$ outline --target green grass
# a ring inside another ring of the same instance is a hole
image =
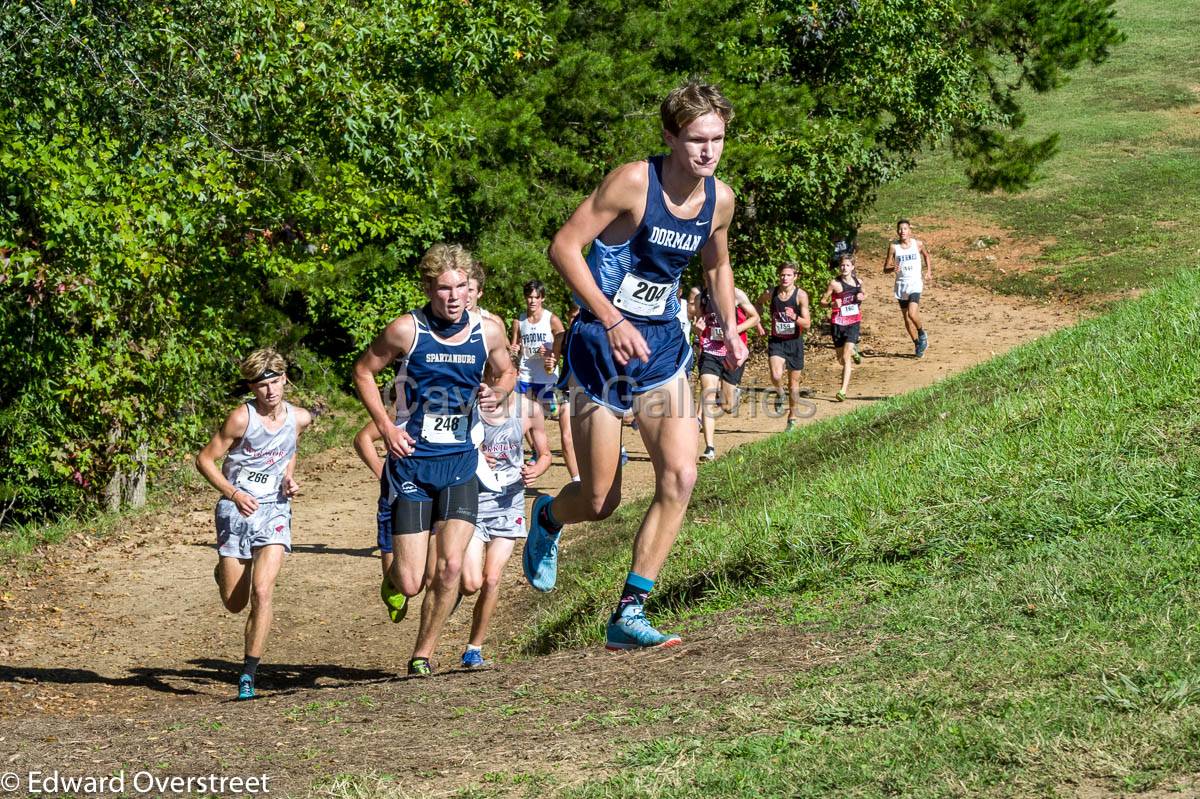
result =
[[[1200,328],[1200,277],[1188,271],[1151,294],[930,388],[746,447],[702,469],[686,526],[652,598],[651,613],[661,621],[702,625],[712,611],[770,597],[793,602],[793,620],[820,634],[868,630],[874,643],[856,657],[796,674],[788,696],[765,704],[747,723],[729,722],[719,736],[664,738],[627,751],[628,771],[568,793],[572,796],[1050,796],[1084,775],[1121,790],[1136,790],[1200,769],[1200,542],[1194,533],[1200,523],[1200,406],[1195,402],[1200,366],[1190,354]],[[601,541],[565,550],[559,588],[524,644],[531,651],[596,642],[645,502],[624,507]]]
[[[906,215],[925,219],[966,218],[995,223],[1034,243],[1053,242],[1044,250],[1039,268],[1033,275],[988,275],[986,283],[1003,292],[1040,296],[1050,293],[1083,298],[1090,294],[1111,294],[1151,285],[1194,263],[1200,251],[1200,170],[1196,169],[1195,154],[1200,137],[1195,110],[1200,101],[1200,55],[1194,47],[1196,4],[1165,3],[1160,0],[1118,0],[1118,24],[1129,37],[1104,65],[1079,70],[1061,91],[1027,98],[1028,134],[1039,137],[1055,131],[1060,135],[1060,151],[1044,169],[1042,179],[1027,192],[1014,195],[972,193],[966,189],[960,165],[946,153],[924,159],[917,170],[881,191],[873,219],[892,220]],[[868,234],[864,243],[882,253],[882,242]]]

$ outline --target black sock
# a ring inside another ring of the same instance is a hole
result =
[[[561,531],[563,525],[554,519],[550,509],[553,502],[548,502],[543,505],[539,512],[538,522],[546,529],[554,535]]]
[[[623,587],[620,600],[612,618],[617,619],[626,607],[631,604],[644,605],[655,582],[630,571]]]
[[[258,657],[245,656],[242,671],[242,675],[247,675],[252,678],[256,676],[256,671],[260,661]]]

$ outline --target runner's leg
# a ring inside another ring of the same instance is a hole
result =
[[[430,548],[430,536],[428,532],[393,535],[393,559],[388,577],[391,584],[407,597],[412,597],[421,592],[426,582],[426,570],[427,554]]]
[[[238,613],[245,608],[250,599],[251,587],[251,560],[242,560],[229,556],[220,556],[215,573],[222,602],[226,609],[233,613]]]
[[[431,657],[443,627],[458,598],[465,552],[474,532],[475,526],[472,522],[460,519],[448,519],[441,524],[435,539],[437,565],[434,577],[427,589],[422,603],[420,626],[413,654],[414,659]]]
[[[802,372],[798,370],[787,369],[789,406],[788,415],[788,425],[796,422],[799,418],[799,408],[801,397],[800,393]]]
[[[841,391],[844,395],[848,389],[853,365],[852,357],[854,344],[848,341],[839,348],[838,355],[839,360],[842,365],[842,374]]]
[[[713,374],[702,374],[700,378],[701,390],[700,396],[702,425],[704,442],[706,449],[714,448],[715,418],[722,386],[719,377]]]
[[[579,475],[579,468],[574,446],[572,430],[570,401],[559,404],[559,421],[561,436],[561,445],[564,461],[571,480],[575,481]]]
[[[486,547],[483,567],[481,592],[474,609],[469,645],[482,647],[485,641],[491,618],[498,603],[500,584],[504,568],[513,551],[515,542],[512,538],[493,537]]]
[[[263,652],[273,618],[273,595],[276,579],[283,562],[285,551],[284,545],[271,544],[255,549],[253,553],[253,564],[250,569],[252,584],[250,603],[251,610],[245,626],[245,655],[249,657],[260,658]]]
[[[479,591],[484,581],[485,543],[477,536],[473,535],[468,545],[464,558],[461,585],[461,594],[469,596]],[[490,546],[486,548],[490,550]]]
[[[634,541],[631,571],[650,581],[655,580],[670,552],[682,523],[696,478],[696,435],[692,395],[686,376],[681,375],[673,381],[638,397],[635,406],[641,435],[655,471],[655,493]]]
[[[581,391],[577,390],[573,392],[572,421],[574,444],[580,467],[580,481],[567,484],[555,497],[549,508],[550,514],[559,524],[598,520],[609,517],[619,503],[621,490],[621,471],[619,467],[620,443],[623,423],[620,415],[594,402]]]

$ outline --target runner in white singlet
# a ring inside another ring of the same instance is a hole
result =
[[[198,471],[222,495],[215,510],[219,558],[214,574],[224,606],[234,614],[251,605],[245,632],[244,662],[239,681],[238,699],[254,699],[256,669],[264,650],[273,617],[273,589],[286,552],[291,552],[291,498],[300,490],[294,476],[298,436],[312,423],[310,412],[284,402],[286,362],[275,350],[262,349],[252,352],[239,367],[255,399],[234,409],[195,460]],[[224,457],[224,462],[219,470],[215,460]]]
[[[911,236],[911,223],[906,219],[900,219],[897,224],[898,239],[890,243],[883,267],[884,273],[896,272],[895,297],[899,304],[906,329],[914,344],[914,356],[922,358],[928,346],[928,339],[923,324],[919,309],[922,292],[932,281],[931,261],[923,242]]]

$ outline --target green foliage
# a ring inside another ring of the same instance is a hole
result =
[[[238,352],[255,344],[306,348],[345,366],[389,317],[420,301],[413,266],[427,245],[442,238],[471,242],[489,269],[488,304],[504,310],[520,307],[519,286],[530,277],[552,278],[543,254],[549,238],[583,197],[617,164],[661,150],[656,108],[666,89],[693,75],[720,83],[738,108],[721,173],[740,197],[732,248],[740,284],[753,293],[768,285],[780,260],[799,260],[807,289],[821,287],[830,234],[854,228],[878,186],[909,169],[917,152],[949,136],[975,165],[980,185],[1022,186],[1052,145],[1023,146],[998,133],[1023,124],[1015,90],[1054,88],[1077,63],[1100,60],[1117,39],[1107,0],[934,0],[833,0],[825,4],[747,0],[671,3],[637,1],[427,0],[183,0],[177,3],[15,0],[0,20],[0,83],[8,100],[0,111],[0,247],[9,254],[0,295],[1,447],[15,471],[22,515],[59,510],[91,497],[110,476],[191,444],[218,405]]]

